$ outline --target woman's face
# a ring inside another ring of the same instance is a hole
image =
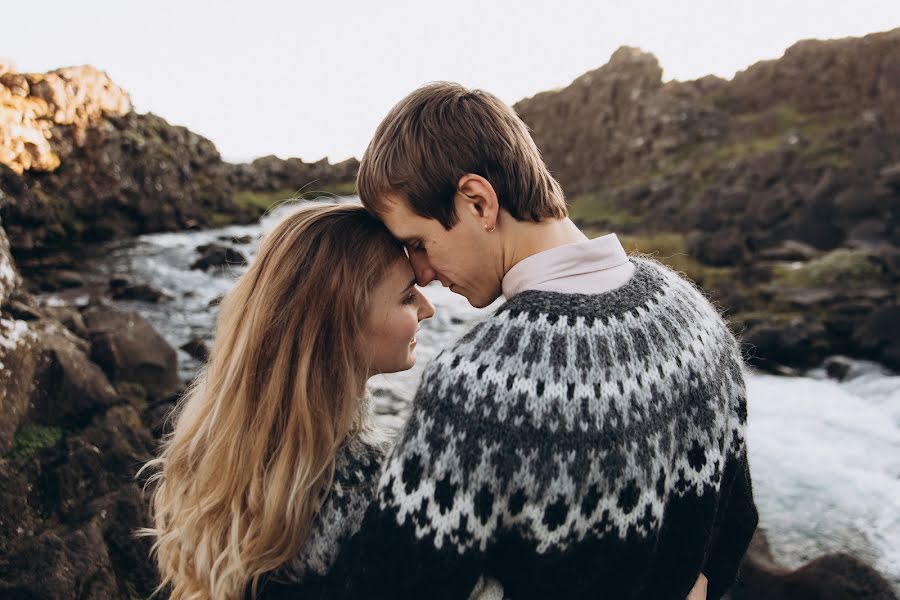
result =
[[[415,287],[415,276],[408,259],[404,257],[394,262],[385,276],[372,292],[370,313],[364,331],[365,349],[369,353],[371,368],[369,376],[380,373],[390,373],[410,369],[415,363],[416,334],[421,320],[432,317],[434,313],[434,307],[419,289]]]

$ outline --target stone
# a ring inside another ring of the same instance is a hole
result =
[[[900,304],[895,303],[878,308],[862,320],[853,334],[853,339],[860,348],[874,359],[880,361],[896,370],[900,370],[900,318]]]
[[[834,356],[827,358],[824,364],[825,369],[828,376],[839,381],[844,381],[853,368],[853,363],[849,358],[842,356]]]
[[[81,312],[88,330],[91,344],[91,356],[104,370],[115,385],[130,383],[139,385],[151,399],[170,395],[179,385],[177,370],[177,356],[175,351],[144,317],[136,313],[120,311],[111,307],[94,305]]]
[[[247,262],[243,254],[234,249],[216,244],[206,244],[197,247],[197,251],[201,253],[201,257],[191,265],[191,269],[199,269],[206,270],[211,267],[227,265],[245,265]]]
[[[807,261],[815,258],[823,254],[819,250],[808,244],[795,240],[787,240],[775,246],[761,250],[757,255],[760,259],[768,260],[796,262],[794,261]]]
[[[845,553],[826,554],[815,559],[800,568],[793,570],[781,566],[773,559],[766,540],[764,530],[758,529],[754,536],[739,572],[737,583],[732,587],[727,596],[729,600],[897,600],[889,582],[873,568],[857,558]]]
[[[179,348],[183,350],[191,356],[199,361],[204,362],[208,359],[209,353],[209,349],[205,342],[201,337],[193,337]]]

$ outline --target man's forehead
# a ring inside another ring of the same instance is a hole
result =
[[[409,241],[409,239],[419,234],[418,230],[420,223],[423,219],[411,211],[403,199],[395,195],[385,195],[381,217],[383,222],[395,237],[402,241]]]

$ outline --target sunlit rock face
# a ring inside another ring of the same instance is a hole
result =
[[[95,125],[104,117],[125,115],[132,110],[128,94],[114,83],[107,74],[89,66],[66,67],[47,73],[17,73],[7,64],[0,68],[0,161],[19,175],[28,170],[51,171],[59,166],[60,158],[55,147],[73,142],[77,145],[84,144],[87,129]]]

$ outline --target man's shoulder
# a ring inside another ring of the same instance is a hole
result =
[[[641,370],[656,369],[656,365],[667,361],[706,370],[713,365],[691,365],[697,361],[711,360],[710,353],[720,356],[733,353],[736,341],[720,313],[703,291],[683,275],[648,257],[630,256],[636,267],[631,280],[622,287],[604,294],[570,294],[528,290],[514,296],[443,351],[429,365],[422,383],[425,390],[443,395],[474,386],[480,390],[491,385],[518,390],[523,380],[538,382],[608,380],[607,372],[625,366],[634,372],[641,363]]]

